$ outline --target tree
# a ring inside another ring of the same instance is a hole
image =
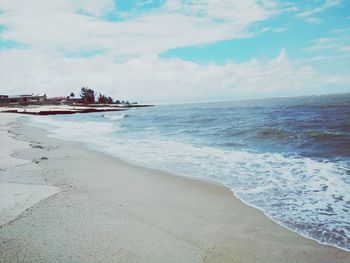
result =
[[[76,97],[74,96],[76,95],[72,92],[71,92],[69,97],[72,98]]]
[[[107,104],[108,103],[108,99],[104,94],[103,96],[100,92],[98,99],[97,98],[98,103],[103,104]]]
[[[112,97],[108,97],[107,103],[109,104],[113,104],[113,98]]]
[[[82,101],[83,103],[87,104],[91,104],[95,103],[95,94],[94,90],[90,89],[87,87],[83,87],[81,90],[80,97],[81,95]]]

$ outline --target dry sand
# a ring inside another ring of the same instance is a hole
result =
[[[27,166],[16,166],[16,181],[23,182],[44,183],[61,187],[63,191],[40,202],[25,212],[19,218],[0,227],[0,262],[178,262],[276,262],[280,263],[297,262],[350,262],[350,253],[331,247],[322,245],[302,237],[280,226],[269,219],[261,212],[246,205],[234,197],[230,190],[210,183],[189,179],[135,166],[87,149],[79,144],[65,142],[48,138],[41,131],[18,124],[12,125],[18,134],[17,139],[27,140],[39,147],[24,149],[18,157],[33,160],[41,161],[29,165],[37,167],[36,173]],[[12,176],[7,170],[0,173],[0,178]],[[48,160],[41,160],[44,155]]]
[[[18,178],[18,172],[21,168],[30,171],[31,161],[17,156],[18,153],[30,148],[29,143],[24,141],[16,140],[16,135],[13,129],[9,127],[12,122],[13,125],[18,117],[18,115],[11,114],[2,114],[0,116],[0,185],[0,225],[5,224],[17,218],[21,213],[35,204],[48,197],[59,192],[59,188],[47,185],[36,185],[29,181],[25,183],[19,183],[15,180]],[[32,174],[36,174],[34,170]]]

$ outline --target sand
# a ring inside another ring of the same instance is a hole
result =
[[[2,226],[0,230],[0,262],[239,262],[350,262],[350,253],[328,246],[318,244],[284,228],[270,220],[259,210],[249,207],[234,197],[229,189],[203,181],[189,179],[132,165],[94,151],[88,150],[79,144],[66,142],[46,137],[43,131],[23,126],[23,119],[19,119],[12,127],[16,126],[17,139],[29,141],[40,147],[27,148],[17,156],[20,158],[40,161],[29,164],[41,172],[28,172],[28,166],[19,166],[15,168],[17,174],[23,174],[24,178],[17,176],[15,180],[58,186],[62,191],[38,203],[15,220]],[[0,176],[11,176],[1,171]],[[42,155],[49,159],[41,160]]]
[[[30,148],[29,143],[24,141],[16,140],[16,135],[13,129],[9,127],[11,123],[13,124],[18,117],[18,115],[10,114],[0,114],[0,121],[0,172],[0,225],[5,224],[17,218],[23,212],[42,200],[61,191],[57,187],[46,185],[34,185],[30,182],[26,183],[15,183],[18,176],[19,167],[30,170],[31,160],[17,157],[18,153]]]
[[[14,123],[18,117],[18,115],[11,114],[1,113],[0,118],[0,146],[1,144],[0,151],[0,169],[4,169],[8,168],[29,163],[29,161],[16,157],[16,152],[20,151],[29,147],[28,143],[21,141],[15,139],[15,134],[13,134],[13,130],[8,127],[10,123]]]
[[[8,183],[0,183],[0,225],[5,224],[17,218],[22,212],[31,207],[42,200],[58,192],[59,192],[58,188],[53,186],[33,185],[28,184]]]

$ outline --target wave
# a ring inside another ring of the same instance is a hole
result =
[[[230,135],[235,136],[248,136],[253,139],[270,139],[274,140],[293,139],[301,138],[305,141],[312,139],[313,140],[319,140],[321,141],[326,140],[330,140],[334,139],[341,140],[350,144],[350,135],[345,132],[335,131],[327,131],[329,130],[324,131],[308,129],[302,130],[296,130],[279,127],[254,127],[250,128],[240,129],[233,131],[228,128],[227,129],[230,133]]]
[[[262,128],[257,131],[257,135],[255,135],[259,138],[271,138],[276,139],[283,138],[287,138],[292,136],[292,134],[282,128],[266,127],[264,128]]]
[[[128,114],[114,115],[116,114],[111,115],[113,114],[105,114],[101,116],[103,117],[110,120],[115,121],[124,119],[130,116]]]

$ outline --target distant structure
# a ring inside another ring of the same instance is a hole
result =
[[[0,105],[5,105],[9,104],[9,96],[7,95],[0,95]]]
[[[82,103],[82,99],[80,98],[69,97],[59,96],[57,97],[52,97],[47,99],[47,104],[73,104]]]
[[[49,105],[54,104],[52,105],[67,104],[75,104],[82,103],[82,99],[80,98],[66,97],[63,96],[47,98],[46,94],[42,95],[26,94],[22,95],[0,95],[0,106],[5,106],[26,105],[43,105],[41,104]]]
[[[0,95],[0,105],[21,105],[36,104],[40,104],[46,101],[47,99],[46,94],[42,95],[24,94],[26,95]]]

